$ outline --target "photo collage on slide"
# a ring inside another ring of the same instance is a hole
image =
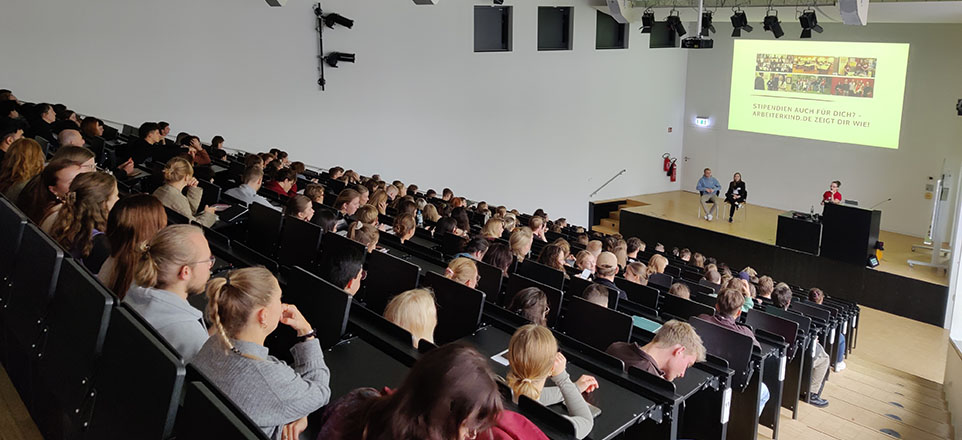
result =
[[[757,54],[754,83],[754,90],[872,98],[874,95],[877,58],[869,58],[771,54]]]

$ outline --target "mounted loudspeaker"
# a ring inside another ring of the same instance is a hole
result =
[[[840,14],[844,24],[853,25],[868,25],[868,18],[869,0],[838,0]]]
[[[280,7],[285,6],[288,0],[266,0],[269,6],[276,7]]]

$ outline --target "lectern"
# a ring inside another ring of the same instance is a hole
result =
[[[879,232],[881,212],[849,205],[835,204],[826,204],[823,211],[822,224],[821,256],[865,266],[870,255],[874,255]]]

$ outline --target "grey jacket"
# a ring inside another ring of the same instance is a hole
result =
[[[182,358],[188,361],[199,351],[208,338],[208,332],[202,321],[203,313],[176,294],[162,289],[148,288],[132,285],[122,301],[135,311],[151,325],[169,344],[175,348]]]
[[[235,198],[249,205],[252,203],[257,203],[277,210],[281,210],[279,208],[271,204],[268,199],[256,193],[252,188],[246,184],[242,184],[237,187],[226,190],[224,194]]]
[[[563,416],[571,421],[575,428],[575,435],[578,439],[582,439],[588,435],[593,428],[594,421],[589,408],[576,384],[572,382],[568,372],[564,371],[556,376],[552,376],[551,380],[555,383],[556,387],[544,387],[538,401],[543,405],[548,406],[563,402],[567,408],[569,416]]]
[[[206,227],[212,226],[218,219],[216,215],[212,213],[204,212],[198,215],[194,215],[199,209],[201,200],[203,193],[203,189],[199,187],[187,187],[187,196],[168,184],[165,184],[154,191],[153,195],[160,200],[163,205],[180,214]]]
[[[231,340],[237,350],[245,355],[235,353],[228,348],[221,337],[216,336],[210,338],[190,363],[203,373],[272,439],[281,440],[283,426],[310,414],[328,403],[331,393],[329,385],[330,373],[325,363],[319,341],[315,339],[295,344],[291,350],[294,360],[293,368],[268,354],[268,349],[261,345],[245,341]]]

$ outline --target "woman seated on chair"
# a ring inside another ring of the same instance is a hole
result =
[[[735,211],[739,208],[741,204],[745,203],[747,199],[747,192],[745,184],[741,176],[737,171],[733,176],[733,180],[730,183],[726,195],[725,202],[730,205],[729,222],[732,222]]]

